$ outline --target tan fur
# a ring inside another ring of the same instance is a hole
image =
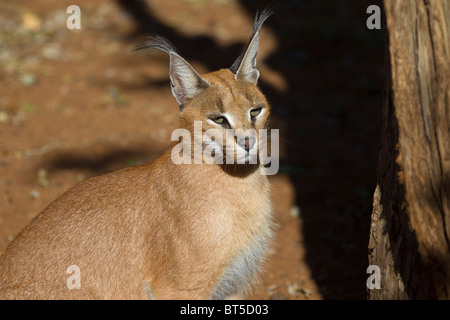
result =
[[[266,176],[260,173],[265,168],[259,165],[173,164],[170,149],[153,163],[125,169],[87,180],[77,185],[55,200],[26,227],[0,258],[0,299],[9,299],[220,299],[245,293],[254,277],[269,245],[272,234],[271,208],[269,198],[269,184]],[[205,120],[205,115],[219,110],[217,103],[221,103],[224,111],[232,116],[236,128],[264,128],[269,114],[269,105],[257,86],[234,78],[232,72],[226,69],[202,75],[211,85],[194,98],[187,101],[180,115],[180,126],[192,131],[193,120],[202,121],[204,130],[214,126]],[[79,266],[81,273],[81,289],[68,289],[66,282],[70,275],[66,271],[70,265]],[[264,113],[253,125],[248,120],[248,110],[258,104],[264,105]],[[237,274],[245,271],[244,258],[255,264],[243,275]]]

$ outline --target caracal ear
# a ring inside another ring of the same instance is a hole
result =
[[[169,53],[170,59],[170,71],[171,87],[173,95],[181,106],[185,103],[186,100],[194,97],[204,89],[211,85],[210,83],[200,76],[196,70],[184,59],[175,52]]]
[[[254,23],[252,36],[245,52],[241,56],[236,59],[230,69],[235,75],[235,80],[241,79],[248,82],[255,84],[257,83],[259,76],[259,72],[256,68],[256,56],[258,51],[259,45],[259,32],[261,27],[265,20],[271,16],[274,13],[266,7],[261,13],[257,12]]]
[[[204,89],[210,85],[210,83],[200,76],[196,70],[183,58],[177,53],[173,45],[166,39],[160,36],[150,36],[148,41],[138,46],[133,51],[146,48],[154,48],[162,51],[169,55],[170,59],[170,69],[169,73],[171,81],[171,86],[172,92],[181,109],[186,101],[187,100],[193,98]]]

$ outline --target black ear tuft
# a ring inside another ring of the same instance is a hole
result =
[[[149,40],[139,45],[132,50],[132,52],[139,50],[148,48],[152,48],[160,50],[166,53],[166,54],[170,54],[172,52],[178,53],[177,52],[174,46],[170,41],[165,38],[158,35],[152,35],[147,37]]]

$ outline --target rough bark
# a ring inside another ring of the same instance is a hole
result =
[[[387,73],[383,127],[381,135],[381,147],[377,169],[378,183],[375,191],[369,248],[369,265],[379,265],[381,271],[381,289],[368,290],[368,298],[373,299],[450,299],[450,86],[450,0],[385,0],[384,5],[388,34]]]

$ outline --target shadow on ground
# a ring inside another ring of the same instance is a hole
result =
[[[382,8],[381,1],[353,1],[349,4],[338,1],[285,1],[274,7],[278,13],[266,23],[275,33],[279,44],[278,49],[264,62],[273,69],[282,73],[289,85],[288,92],[281,95],[264,83],[260,84],[272,102],[275,115],[287,124],[287,156],[282,163],[281,170],[289,174],[296,190],[296,202],[301,211],[302,232],[307,253],[306,258],[314,278],[324,299],[365,299],[368,259],[368,246],[372,197],[376,182],[376,167],[381,119],[381,110],[384,73],[384,42],[383,31],[371,31],[366,28],[366,10],[369,5],[376,4]],[[250,16],[259,8],[259,4],[254,1],[240,1]]]

